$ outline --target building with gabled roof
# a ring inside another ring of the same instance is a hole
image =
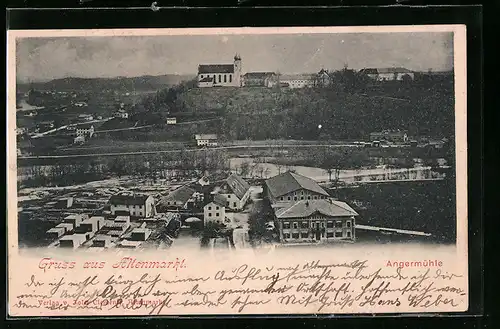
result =
[[[154,216],[156,212],[154,201],[154,199],[151,195],[143,194],[139,194],[127,192],[123,192],[112,196],[109,200],[111,215],[116,216],[118,211],[118,214],[124,214],[126,213],[133,217],[148,218]]]
[[[338,201],[331,199],[321,199],[319,200],[303,200],[291,203],[279,209],[275,210],[275,226],[278,228],[280,239],[283,243],[308,242],[318,242],[351,241],[355,241],[355,219],[359,214],[344,202]]]
[[[193,197],[196,191],[188,186],[181,186],[167,195],[166,197],[162,198],[160,202],[162,206],[168,208],[183,209],[187,209],[189,202],[194,202]]]
[[[289,171],[270,178],[265,181],[264,190],[264,194],[274,206],[278,205],[281,203],[287,203],[305,200],[314,200],[327,199],[329,195],[317,182],[310,178]]]
[[[248,201],[250,194],[250,186],[242,177],[238,175],[233,173],[221,184],[215,188],[213,192],[224,196],[227,201],[227,205],[229,209],[234,210],[242,210]]]

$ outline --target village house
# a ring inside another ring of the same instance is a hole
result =
[[[404,143],[408,141],[409,139],[408,135],[406,131],[402,131],[396,130],[397,131],[389,130],[384,130],[380,132],[374,132],[370,133],[370,141],[379,141],[379,142],[383,141],[395,143]]]
[[[366,68],[359,71],[360,74],[365,74],[371,79],[377,81],[394,81],[415,80],[415,73],[405,68],[397,67],[393,67],[391,68]]]
[[[249,87],[254,86],[271,87],[275,78],[276,74],[273,72],[247,72],[243,77],[243,85]]]
[[[202,88],[205,87],[242,87],[242,77],[241,73],[242,65],[241,57],[239,55],[235,55],[233,64],[211,64],[207,65],[203,64],[198,66],[198,74],[197,79],[198,83],[198,87]]]
[[[289,171],[270,178],[265,181],[264,188],[264,196],[268,198],[273,207],[278,207],[282,204],[288,204],[291,202],[310,200],[320,200],[329,198],[329,194],[315,181],[307,177]]]
[[[126,213],[133,217],[148,218],[153,216],[156,214],[156,210],[154,202],[154,198],[150,195],[143,194],[127,193],[120,193],[112,196],[109,201],[111,214],[115,216],[118,214]]]
[[[218,144],[217,139],[217,135],[215,134],[196,134],[195,137],[195,141],[196,139],[197,146],[217,146]]]
[[[64,248],[70,248],[75,249],[79,247],[84,243],[86,242],[89,236],[86,234],[73,234],[69,235],[63,235],[59,241],[59,247]]]
[[[329,71],[327,70],[321,69],[316,75],[314,81],[314,86],[322,88],[322,87],[326,87],[330,86],[332,82],[332,78]]]
[[[284,243],[305,242],[332,242],[341,240],[346,241],[355,241],[355,218],[358,214],[350,206],[343,202],[330,199],[321,199],[319,200],[304,200],[289,204],[289,206],[278,209],[275,213],[275,226],[278,228],[280,240]]]
[[[170,193],[165,197],[161,200],[161,204],[168,209],[188,209],[188,205],[194,203],[194,195],[196,191],[187,186],[183,186],[178,188]]]
[[[222,224],[226,222],[226,213],[227,201],[224,196],[219,194],[214,194],[211,201],[207,203],[204,207],[204,223],[205,225],[211,222],[218,223]]]
[[[231,174],[222,184],[214,189],[213,193],[219,194],[225,197],[229,209],[237,211],[242,210],[248,201],[250,194],[250,185],[240,176],[236,174]]]
[[[95,131],[94,126],[91,124],[81,124],[83,125],[78,125],[75,131],[76,136],[91,137],[94,135]]]
[[[171,117],[166,119],[166,124],[169,125],[173,125],[177,124],[177,121],[175,117]]]
[[[140,227],[132,230],[130,238],[130,240],[135,241],[145,241],[151,236],[152,232],[152,230],[148,228],[144,227]]]
[[[280,75],[279,77],[279,81],[282,86],[286,86],[287,88],[294,89],[310,87],[314,87],[315,75],[313,74],[294,74],[290,75]]]

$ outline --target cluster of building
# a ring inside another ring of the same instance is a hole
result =
[[[355,241],[355,219],[358,214],[348,204],[334,199],[315,181],[307,177],[291,172],[286,172],[266,180],[264,186],[264,195],[269,201],[273,210],[275,219],[275,226],[279,233],[279,238],[282,243],[350,241]]]
[[[238,54],[234,56],[233,63],[229,64],[207,64],[199,65],[197,79],[199,88],[212,87],[229,87],[258,86],[271,88],[277,86],[288,88],[324,87],[330,85],[335,80],[333,74],[327,70],[323,69],[316,73],[310,74],[279,74],[275,72],[252,72],[242,73],[242,59]],[[365,68],[356,73],[367,75],[366,76],[374,81],[402,81],[415,79],[415,72],[402,67],[394,67],[390,68]]]

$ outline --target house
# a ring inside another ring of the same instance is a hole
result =
[[[399,67],[392,67],[390,68],[366,68],[359,71],[360,74],[365,74],[371,79],[375,81],[402,81],[409,80],[413,81],[415,78],[415,73],[412,71],[405,68]]]
[[[89,137],[89,138],[92,137],[95,131],[94,126],[91,124],[83,124],[77,126],[75,132],[77,137],[78,136]]]
[[[311,74],[296,74],[294,75],[283,75],[279,76],[279,80],[280,84],[285,86],[291,89],[304,88],[308,87],[312,87],[314,86],[315,76]]]
[[[107,248],[108,248],[112,246],[115,239],[112,238],[114,237],[107,235],[97,235],[92,241],[92,247]]]
[[[265,181],[264,188],[264,194],[269,200],[273,206],[278,206],[283,203],[287,204],[291,202],[310,200],[320,200],[329,198],[329,194],[315,181],[307,177],[289,171],[270,178]]]
[[[94,216],[89,218],[82,221],[79,226],[75,231],[78,233],[89,233],[87,232],[95,233],[101,229],[103,226],[104,228],[105,221],[104,217],[100,216]]]
[[[154,199],[152,196],[143,194],[127,193],[126,192],[118,194],[112,196],[109,201],[111,214],[115,216],[117,215],[117,212],[123,212],[127,213],[131,216],[143,218],[148,218],[154,216],[156,212],[154,201]]]
[[[275,225],[278,229],[281,243],[291,243],[304,241],[309,242],[315,241],[318,242],[351,241],[355,241],[355,217],[359,215],[348,205],[344,202],[327,199],[322,199],[318,200],[303,200],[289,204],[289,206],[278,209],[275,213]]]
[[[130,221],[116,221],[116,218],[113,222],[113,220],[106,220],[101,230],[100,229],[100,233],[106,234],[110,236],[117,237],[119,237],[125,233],[126,231],[130,226]],[[122,216],[117,216],[120,217]]]
[[[226,219],[225,212],[226,214],[227,201],[224,195],[216,194],[212,196],[212,200],[205,205],[203,209],[204,211],[204,223],[205,225],[210,222],[220,223],[223,224]]]
[[[114,117],[124,119],[128,119],[129,117],[129,116],[128,112],[122,109],[120,109],[114,113]]]
[[[188,209],[188,204],[194,202],[193,197],[196,191],[186,186],[183,186],[171,192],[168,196],[164,197],[161,201],[162,205],[168,208],[183,209]]]
[[[79,226],[82,221],[87,219],[89,218],[88,215],[84,214],[70,214],[63,219],[63,223],[68,223],[72,224],[75,228]]]
[[[272,81],[276,80],[275,79],[276,74],[273,72],[247,72],[243,77],[243,85],[246,86],[254,86],[271,87]]]
[[[234,210],[242,210],[248,201],[250,194],[250,185],[240,176],[236,174],[231,174],[220,186],[216,188],[213,192],[221,195],[225,197],[229,209]]]
[[[198,76],[197,74],[198,87],[202,88],[205,87],[242,87],[242,74],[241,76],[242,63],[241,58],[237,53],[234,57],[233,64],[210,64],[208,65],[204,64],[198,66]]]
[[[62,236],[66,233],[66,231],[64,227],[55,227],[50,229],[49,229],[46,233],[47,238],[50,240],[54,240],[61,237]]]
[[[195,137],[196,143],[197,141],[197,146],[216,146],[218,145],[217,140],[217,135],[215,134],[196,134]]]
[[[397,131],[391,130],[384,130],[380,132],[374,132],[370,133],[370,141],[383,141],[395,143],[404,143],[406,142],[410,139],[405,131],[395,130]]]
[[[67,234],[73,231],[76,227],[71,223],[64,223],[64,222],[59,224],[54,228],[63,229],[64,229],[64,234]]]
[[[139,227],[141,228],[136,228],[132,230],[131,235],[131,240],[134,241],[146,241],[150,236],[152,232],[151,229],[150,229],[143,227]]]
[[[177,124],[177,121],[175,117],[170,117],[172,118],[167,118],[166,120],[166,124],[169,125],[173,124]]]
[[[332,82],[332,78],[329,71],[327,70],[321,69],[316,75],[314,82],[314,86],[317,87],[325,87],[330,86]]]

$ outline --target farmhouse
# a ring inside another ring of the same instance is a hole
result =
[[[275,211],[275,226],[278,228],[280,240],[284,243],[307,241],[324,242],[331,242],[340,240],[351,241],[355,241],[355,217],[359,215],[346,203],[329,199],[323,199],[319,200],[305,200],[292,203],[288,206]]]
[[[308,200],[316,200],[327,199],[329,195],[317,182],[307,177],[291,172],[285,172],[285,173],[275,176],[265,181],[264,190],[264,194],[269,200],[274,207],[278,207],[282,204],[286,204],[292,202]]]
[[[249,198],[250,194],[250,185],[240,176],[236,174],[231,174],[222,184],[214,189],[214,193],[224,196],[227,202],[228,207],[232,210],[242,210],[246,204]]]
[[[111,214],[115,216],[118,212],[119,214],[126,213],[134,217],[147,218],[154,216],[156,212],[154,201],[154,199],[152,196],[143,194],[127,193],[122,193],[120,194],[114,195],[110,198],[109,202],[110,206]]]
[[[273,72],[247,72],[243,77],[243,82],[244,86],[254,86],[271,87],[275,78],[276,74]]]
[[[196,143],[197,141],[197,146],[216,146],[218,145],[217,140],[217,135],[215,134],[196,134],[195,137]]]
[[[233,64],[210,64],[208,65],[204,64],[198,66],[198,87],[242,87],[242,78],[241,74],[242,64],[241,58],[239,55],[235,55]]]
[[[213,199],[204,206],[204,223],[205,225],[210,222],[220,223],[224,223],[227,204],[227,200],[224,196],[219,194],[213,195]]]

